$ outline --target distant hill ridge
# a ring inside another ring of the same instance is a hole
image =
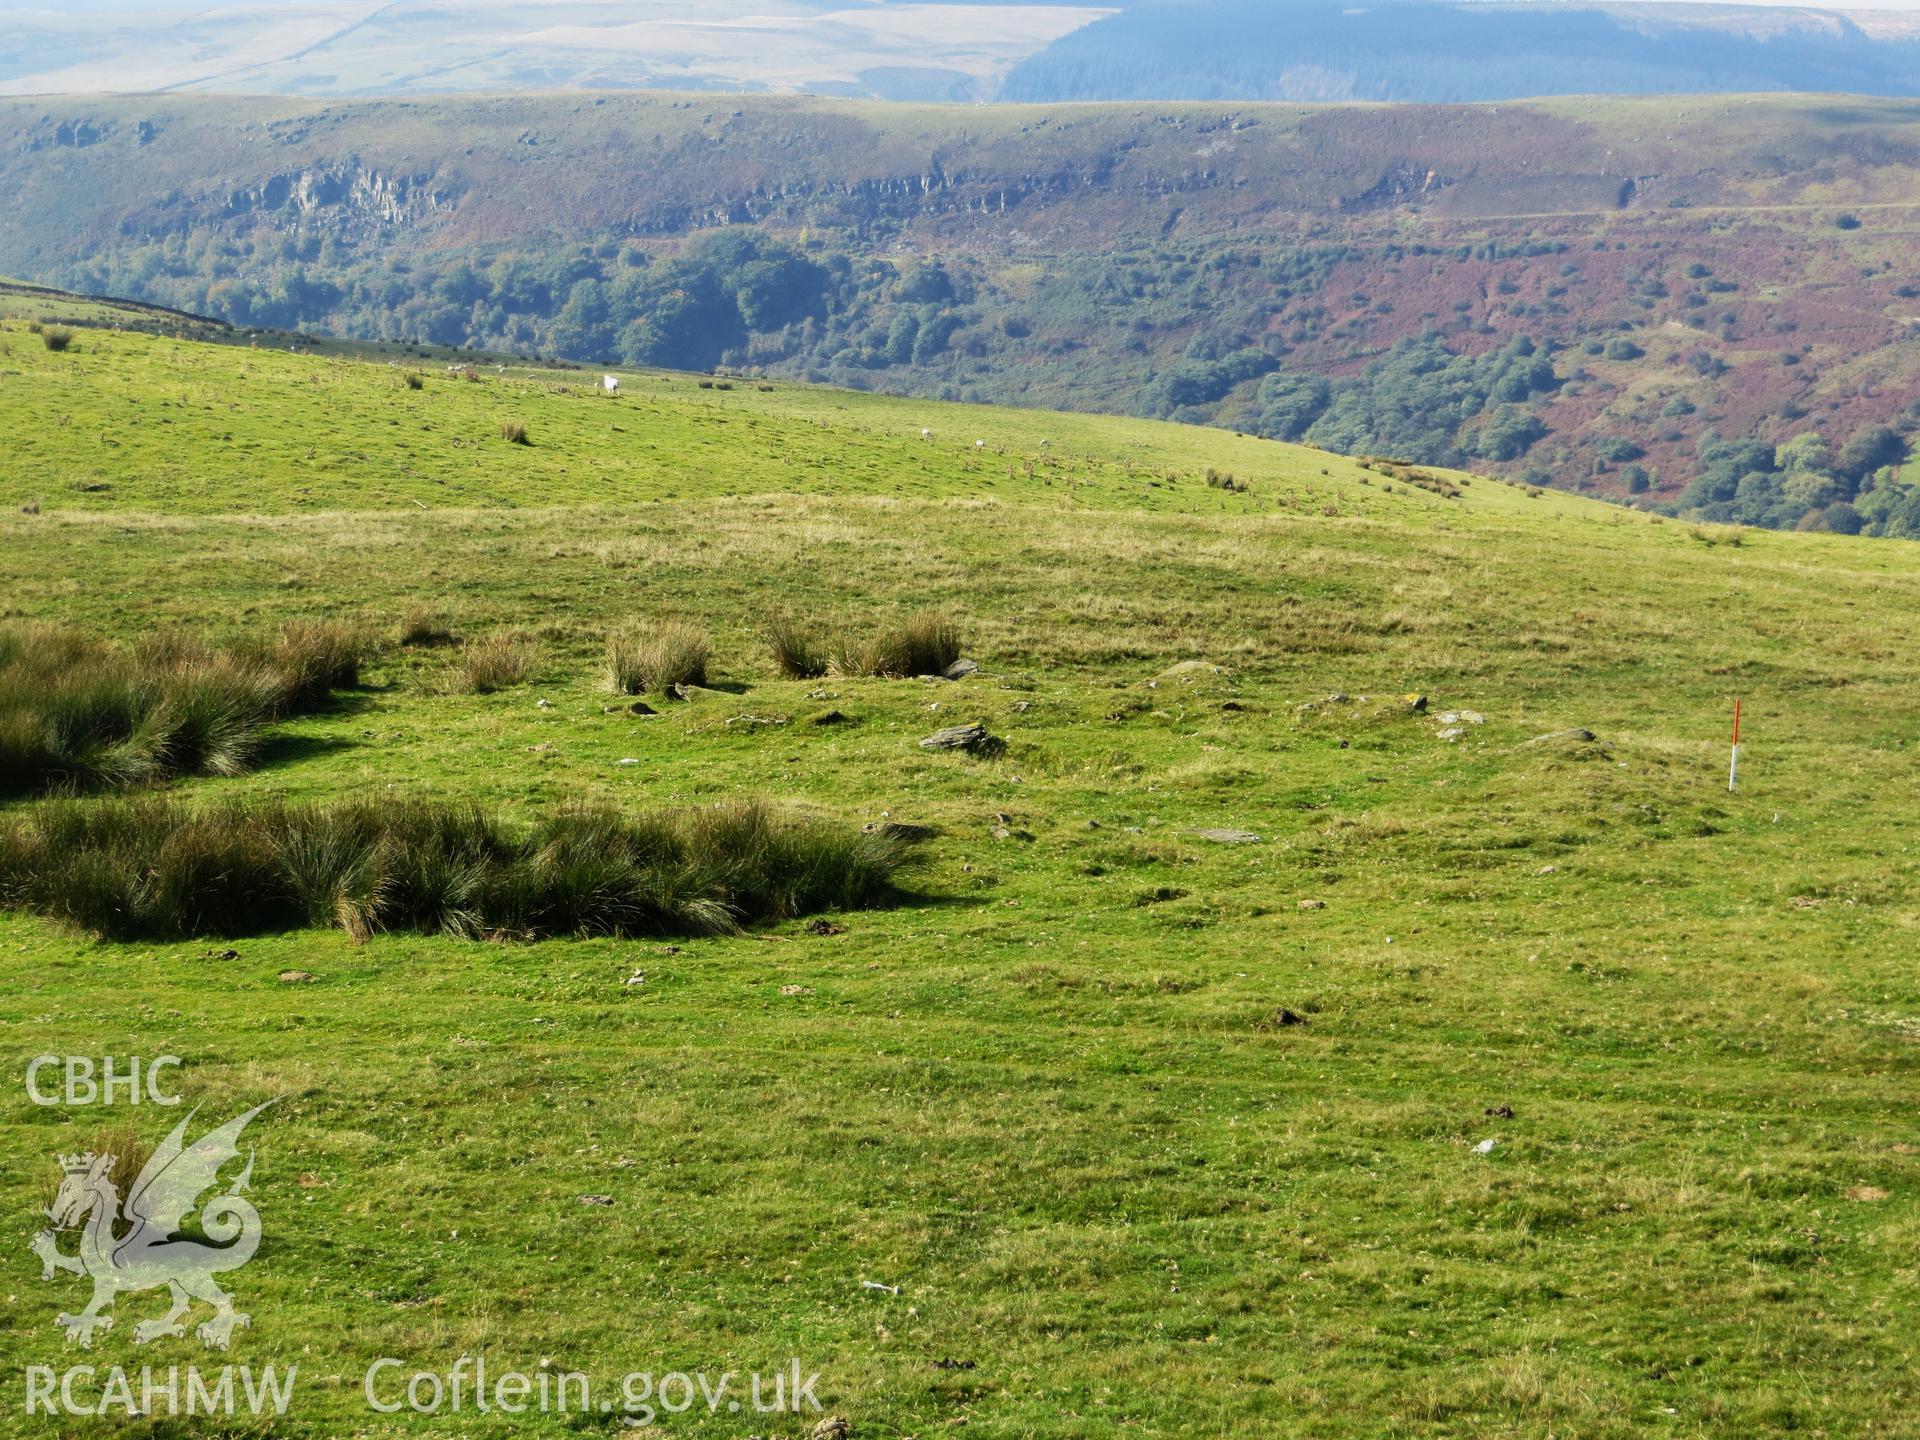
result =
[[[350,97],[524,92],[530,89],[798,93],[917,102],[1157,99],[1459,101],[1561,93],[1852,92],[1892,95],[1920,94],[1920,30],[1910,12],[1757,5],[1491,0],[999,0],[916,0],[915,4],[849,5],[840,0],[705,0],[681,7],[603,0],[464,0],[278,0],[272,5],[197,11],[108,0],[13,14],[0,58],[0,95],[194,91]]]
[[[1555,94],[1650,94],[1843,91],[1898,96],[1920,95],[1920,28],[1911,12],[1845,12],[1811,7],[1649,3],[1385,0],[1359,5],[1340,0],[1136,0],[1117,13],[1064,36],[1012,69],[999,93],[1007,101],[1162,99],[1469,101]]]

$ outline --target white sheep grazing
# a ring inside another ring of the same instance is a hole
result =
[[[923,428],[920,433],[923,441],[931,440],[933,433],[930,428]]]
[[[617,395],[619,388],[619,380],[617,376],[609,374],[603,375],[602,383],[605,393],[609,395]]]

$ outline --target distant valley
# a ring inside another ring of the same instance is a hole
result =
[[[0,108],[0,270],[30,280],[157,301],[243,323],[701,370],[717,366],[901,393],[1179,418],[1356,453],[1478,468],[1612,498],[1749,523],[1904,534],[1920,529],[1920,506],[1900,467],[1918,419],[1920,104],[1744,96],[1395,108],[1283,105],[907,108],[788,97],[637,96],[629,94],[352,102],[182,96],[11,102]]]

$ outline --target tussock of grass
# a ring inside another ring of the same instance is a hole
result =
[[[48,802],[0,829],[0,906],[34,912],[115,940],[253,935],[311,926],[340,927],[360,941],[380,930],[512,938],[718,934],[819,910],[873,906],[888,899],[911,854],[900,839],[784,816],[757,802],[633,816],[602,808],[567,809],[523,830],[512,830],[477,809],[419,801],[352,803],[328,807],[224,806],[198,811],[156,795],[121,800]]]
[[[285,628],[281,641],[268,652],[267,661],[282,677],[282,693],[278,703],[283,711],[307,708],[324,700],[333,690],[357,686],[362,660],[376,648],[373,634],[367,626],[355,623],[308,621],[291,621]]]
[[[476,694],[488,694],[523,683],[532,669],[535,655],[531,638],[517,632],[497,632],[469,641],[461,652],[459,674],[461,688]]]
[[[113,1163],[107,1170],[106,1178],[122,1194],[130,1193],[132,1186],[154,1149],[151,1137],[142,1135],[134,1124],[98,1125],[87,1131],[82,1139],[67,1147],[73,1151],[113,1156]],[[42,1210],[52,1204],[62,1177],[51,1169],[42,1176],[38,1204]]]
[[[235,775],[251,767],[265,725],[273,719],[315,708],[358,679],[359,663],[370,642],[360,627],[300,622],[272,643],[220,650],[182,632],[162,632],[130,648],[114,648],[72,631],[42,626],[0,627],[0,793],[17,794],[148,782],[180,775]]]
[[[817,634],[786,616],[778,616],[769,622],[766,631],[767,642],[779,671],[788,678],[805,679],[817,678],[826,674],[830,664],[830,652]]]
[[[46,349],[53,352],[63,352],[69,349],[74,338],[74,333],[71,329],[55,326],[41,328],[40,337]]]
[[[835,673],[846,676],[908,677],[939,674],[961,657],[961,639],[958,627],[945,616],[932,612],[919,612],[899,624],[864,637],[843,637],[833,647],[831,668]]]
[[[675,684],[706,686],[712,647],[706,635],[694,627],[674,622],[651,625],[634,624],[609,634],[607,646],[608,681],[617,692],[632,695],[663,692]]]
[[[412,604],[403,609],[398,628],[398,641],[401,646],[423,648],[452,645],[457,638],[451,624],[440,611],[422,604]]]
[[[522,421],[503,421],[500,427],[500,436],[510,443],[526,446],[532,444],[527,427]]]

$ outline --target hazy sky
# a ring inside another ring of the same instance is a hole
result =
[[[242,8],[257,13],[303,5],[303,0],[215,0],[210,4],[197,4],[190,0],[0,0],[0,14],[181,12],[192,13]],[[1842,11],[1881,10],[1920,12],[1920,0],[1873,0],[1869,3],[1809,3],[1805,0],[1727,0],[1731,3]],[[681,0],[680,5],[662,5],[656,0],[645,7],[657,14],[663,10],[676,11],[691,20],[717,11],[734,9],[722,0]],[[926,4],[963,3],[967,0],[841,0],[850,9],[905,3]],[[1700,3],[1704,0],[1626,0],[1626,3],[1671,5]],[[598,0],[610,10],[617,10],[624,0]],[[1577,7],[1583,0],[1545,0]],[[1053,0],[1053,3],[1086,4],[1094,0]],[[1509,0],[1513,3],[1537,4],[1543,0]],[[1124,4],[1124,0],[1103,0],[1111,4]],[[538,5],[542,0],[529,0],[530,5]]]

